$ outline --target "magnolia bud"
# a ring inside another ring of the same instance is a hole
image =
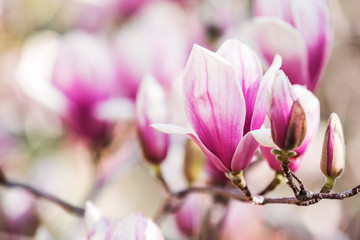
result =
[[[292,150],[295,149],[300,146],[304,139],[306,131],[306,116],[304,111],[299,101],[295,101],[293,105],[292,111],[290,117],[289,123],[287,129],[285,137],[285,142],[284,149],[288,150]]]
[[[169,143],[169,136],[150,127],[150,124],[168,121],[168,113],[166,105],[165,93],[162,87],[153,76],[147,75],[143,80],[137,95],[136,106],[136,123],[139,137],[144,155],[147,161],[154,164],[158,164],[164,161],[167,154]]]
[[[320,167],[324,175],[328,177],[335,178],[339,177],[342,173],[344,169],[345,157],[345,147],[344,140],[343,131],[339,117],[336,113],[332,113],[329,119],[327,128],[325,133],[321,163]]]
[[[274,80],[272,91],[270,111],[271,127],[271,134],[274,142],[281,150],[292,150],[298,148],[303,142],[306,132],[306,114],[300,102],[296,97],[292,87],[287,77],[282,71],[278,71]]]

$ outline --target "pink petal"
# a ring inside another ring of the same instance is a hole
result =
[[[310,91],[314,92],[318,88],[319,81],[324,69],[324,66],[329,56],[331,44],[332,44],[332,27],[330,11],[326,1],[322,0],[304,0],[300,1],[292,1],[292,12],[294,20],[294,26],[299,30],[307,45],[309,66],[308,67],[311,80],[307,86]]]
[[[273,140],[278,147],[284,148],[285,144],[286,134],[290,117],[292,112],[293,105],[295,100],[295,96],[293,92],[292,87],[289,81],[283,72],[279,71],[276,76],[272,88],[272,92],[270,113],[271,125],[272,136]]]
[[[231,166],[231,170],[234,171],[240,171],[244,169],[248,166],[255,154],[260,144],[258,142],[254,136],[254,135],[259,134],[259,131],[255,130],[248,133],[242,138],[238,145],[235,153],[232,160]]]
[[[199,138],[206,148],[219,158],[228,169],[230,168],[231,160],[243,133],[243,128],[245,119],[246,109],[244,98],[242,93],[233,68],[231,65],[218,55],[200,46],[194,45],[185,70],[184,81],[185,105],[185,111],[188,118]]]
[[[183,134],[189,136],[201,149],[208,158],[220,171],[225,172],[229,172],[229,169],[221,162],[219,158],[206,148],[206,147],[196,135],[189,130],[180,126],[169,124],[151,124],[150,126],[164,133],[171,134],[178,134],[182,135]]]
[[[291,3],[294,1],[284,0],[254,0],[253,5],[253,15],[256,16],[274,16],[292,24],[293,22],[293,17],[290,10],[291,8]]]
[[[307,147],[314,138],[315,137],[318,130],[319,125],[320,121],[320,105],[319,101],[315,95],[310,91],[305,88],[305,87],[297,85],[293,86],[294,93],[296,97],[299,101],[305,112],[306,116],[306,123],[307,125],[306,130],[306,134],[302,143],[300,147],[296,150],[299,152],[305,153],[305,151]]]
[[[238,79],[243,92],[246,104],[246,118],[244,128],[244,134],[250,131],[250,126],[253,116],[253,111],[259,88],[262,77],[262,67],[258,58],[256,54],[247,46],[243,44],[239,41],[235,39],[231,39],[224,42],[217,52],[221,56],[227,60],[233,67],[236,75]],[[264,118],[266,113],[264,112]]]
[[[277,54],[281,55],[283,59],[282,69],[289,78],[292,84],[298,84],[308,86],[310,83],[310,77],[308,71],[308,58],[306,44],[303,38],[297,30],[289,24],[275,17],[257,17],[245,30],[245,34],[251,37],[250,41],[251,41],[257,46],[257,50],[262,57],[262,59],[268,66],[272,61],[276,53]]]
[[[274,79],[277,72],[281,66],[282,62],[282,59],[280,55],[275,55],[273,62],[269,68],[264,75],[262,80],[261,80],[253,112],[253,117],[252,115],[250,130],[259,129],[262,125],[265,119],[267,110],[267,105],[268,107],[267,100],[268,95],[271,91],[271,87]]]

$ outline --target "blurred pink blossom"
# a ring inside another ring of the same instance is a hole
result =
[[[22,51],[21,61],[18,68],[18,80],[24,91],[33,98],[49,108],[60,116],[68,129],[76,136],[92,145],[103,144],[107,142],[112,129],[112,125],[109,120],[104,119],[99,116],[99,107],[107,101],[114,95],[114,90],[115,78],[114,67],[108,47],[104,39],[98,36],[79,31],[67,32],[62,38],[51,32],[46,32],[40,33],[30,38],[26,43]]]
[[[203,43],[203,29],[191,9],[184,11],[178,4],[169,2],[160,2],[152,4],[138,12],[136,17],[124,24],[117,34],[114,40],[114,51],[117,73],[118,86],[122,96],[135,99],[141,81],[146,74],[151,74],[168,90],[171,86],[174,80],[182,72],[193,43]]]
[[[164,91],[161,85],[152,76],[146,75],[142,82],[136,100],[136,124],[141,144],[146,160],[152,163],[157,164],[163,161],[166,157],[169,145],[169,135],[160,132],[150,126],[149,124],[169,122],[168,110],[166,104],[166,100]]]
[[[110,220],[103,216],[100,210],[95,207],[91,202],[87,202],[85,212],[85,226],[87,234],[87,239],[90,240],[100,239],[107,240],[121,240],[125,239],[130,240],[164,240],[164,237],[159,228],[151,219],[145,217],[140,213],[131,215],[127,217],[122,221]]]
[[[114,66],[111,60],[110,53],[105,42],[101,39],[83,32],[69,32],[61,38],[59,52],[54,65],[52,82],[57,89],[66,97],[67,103],[66,112],[64,118],[68,126],[79,136],[94,143],[102,143],[107,142],[112,126],[108,121],[98,119],[95,112],[98,104],[110,98],[115,84]]]
[[[177,226],[181,233],[188,237],[192,239],[196,238],[200,232],[203,214],[205,213],[204,197],[203,195],[193,194],[185,198],[183,203],[179,209],[175,212],[175,218]]]
[[[271,63],[272,59],[275,54],[280,54],[283,59],[283,63],[282,68],[290,80],[292,84],[298,84],[306,86],[310,91],[315,92],[317,89],[330,53],[330,49],[332,44],[332,23],[329,8],[324,0],[305,0],[301,1],[293,0],[256,0],[254,3],[254,16],[257,16],[249,27],[250,34],[267,66]]]

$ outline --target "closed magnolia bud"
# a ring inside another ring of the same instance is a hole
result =
[[[280,149],[287,150],[292,150],[298,148],[303,142],[306,132],[306,115],[304,110],[300,103],[295,96],[291,85],[287,77],[281,70],[277,72],[272,88],[272,93],[270,110],[271,128],[271,134],[274,142]]]
[[[168,112],[166,106],[165,94],[160,84],[153,77],[148,75],[142,81],[136,100],[136,122],[138,133],[145,158],[151,163],[158,164],[164,160],[167,154],[169,143],[169,135],[160,132],[150,126],[150,124],[168,122]]]
[[[344,140],[343,131],[340,120],[336,113],[332,113],[329,119],[327,128],[325,134],[323,148],[321,163],[320,167],[324,175],[328,177],[335,178],[339,177],[342,173],[344,169],[345,157],[345,147]]]
[[[197,194],[193,194],[186,197],[180,208],[176,211],[175,215],[175,221],[179,231],[184,235],[192,239],[197,239],[198,235],[200,232],[202,221],[203,215],[205,212],[207,204],[207,199],[202,195]]]

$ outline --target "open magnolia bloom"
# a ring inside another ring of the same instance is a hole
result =
[[[272,138],[274,142],[280,149],[291,150],[297,153],[296,157],[290,158],[291,161],[289,167],[292,171],[296,171],[300,165],[309,144],[315,136],[320,122],[320,107],[319,100],[308,90],[304,87],[299,85],[292,86],[288,79],[282,71],[279,71],[276,75],[272,87],[272,91],[270,101],[270,108],[268,113],[271,123]],[[261,146],[261,151],[272,169],[278,172],[282,172],[281,162],[277,160],[275,155],[271,153],[272,148],[265,147]]]
[[[91,202],[87,202],[85,212],[85,226],[88,240],[125,240],[123,239],[132,240],[164,240],[164,237],[158,226],[150,219],[146,217],[139,213],[130,215],[122,221],[111,221],[103,216],[99,209],[96,208]]]
[[[332,39],[332,26],[329,8],[324,0],[256,0],[254,3],[254,15],[256,18],[246,28],[244,36],[250,36],[251,40],[256,46],[259,53],[266,64],[270,64],[275,54],[280,54],[283,59],[282,69],[289,78],[292,84],[297,84],[306,86],[310,91],[315,92],[317,88],[325,66],[329,56]]]
[[[236,40],[227,40],[216,53],[210,51],[197,45],[194,45],[187,63],[183,79],[185,102],[185,113],[195,132],[186,129],[178,126],[162,124],[156,124],[152,126],[163,132],[177,134],[186,134],[195,141],[213,164],[222,172],[231,172],[240,171],[246,168],[252,159],[259,145],[259,138],[268,139],[270,134],[268,130],[260,130],[266,115],[266,92],[267,86],[281,65],[281,57],[276,57],[273,64],[264,76],[258,58],[250,48]]]

